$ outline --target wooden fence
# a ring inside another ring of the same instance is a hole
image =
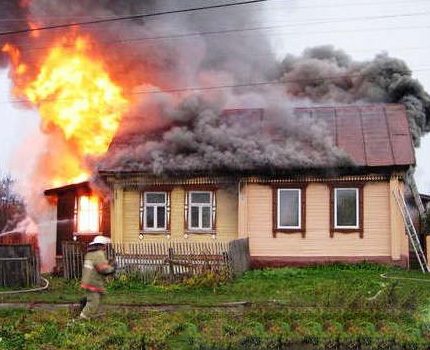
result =
[[[250,260],[248,239],[238,239],[233,241],[225,242],[150,242],[131,244],[110,244],[107,251],[107,258],[116,264],[118,274],[131,274],[141,277],[144,282],[152,282],[157,279],[172,282],[180,281],[187,277],[212,272],[219,274],[226,274],[230,277],[240,275],[249,268]],[[63,257],[64,277],[67,279],[80,278],[86,248],[84,244],[73,242],[63,242]]]
[[[40,282],[40,273],[38,257],[31,245],[10,244],[6,245],[2,244],[0,247],[0,287],[25,287],[38,285]]]

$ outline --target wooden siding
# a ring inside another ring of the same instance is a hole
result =
[[[293,257],[334,256],[391,256],[391,239],[389,189],[388,182],[365,183],[364,190],[364,234],[362,239],[358,233],[334,233],[334,237],[330,239],[330,211],[329,206],[330,190],[326,184],[309,184],[306,193],[306,238],[297,233],[279,233],[275,239],[272,235],[272,188],[266,185],[248,184],[246,189],[247,199],[247,229],[250,240],[251,256],[289,256]]]
[[[136,191],[124,191],[123,216],[123,229],[124,231],[122,236],[123,238],[122,243],[128,243],[137,242],[139,239],[139,209],[140,193]]]
[[[112,238],[115,243],[135,243],[139,242],[139,210],[140,192],[137,190],[123,190],[116,189],[114,195],[114,200],[112,220]],[[216,197],[217,205],[216,239],[224,241],[236,239],[238,236],[238,214],[237,189],[219,189],[216,193]],[[170,205],[170,214],[171,218],[170,231],[171,235],[169,239],[177,241],[203,241],[212,240],[212,236],[208,234],[189,234],[188,238],[184,238],[184,231],[185,191],[182,186],[176,186],[171,190]],[[143,241],[159,241],[168,239],[165,234],[145,234]]]

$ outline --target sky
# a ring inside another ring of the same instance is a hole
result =
[[[378,53],[386,52],[391,56],[403,59],[413,72],[413,76],[421,82],[427,91],[430,91],[430,45],[428,41],[430,34],[430,0],[277,0],[269,0],[263,5],[255,6],[256,11],[261,11],[261,23],[250,23],[250,25],[271,26],[266,30],[274,51],[281,60],[287,53],[298,55],[307,47],[330,44],[338,49],[342,49],[354,59],[359,61],[371,59]],[[39,118],[36,110],[27,110],[10,102],[11,98],[9,94],[10,84],[6,70],[0,70],[0,113],[2,120],[0,131],[0,172],[10,172],[14,176],[19,178],[23,170],[14,167],[14,160],[23,156],[19,151],[21,144],[31,142],[31,135],[38,132]],[[424,193],[430,193],[430,163],[427,158],[430,153],[430,136],[428,135],[421,139],[421,147],[416,150],[417,168],[415,177],[420,191]],[[29,168],[25,170],[30,171],[31,159],[28,159]]]

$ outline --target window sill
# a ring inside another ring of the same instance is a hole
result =
[[[351,234],[358,233],[360,238],[363,238],[363,229],[361,228],[331,228],[330,233],[330,237],[333,238],[335,233]]]
[[[103,235],[103,233],[101,232],[75,232],[74,231],[73,236],[87,236],[92,235],[96,236],[99,235]]]
[[[189,230],[185,230],[184,234],[187,235],[206,235],[204,234],[212,235],[216,235],[216,230],[207,230],[199,229],[193,230],[187,229]]]
[[[147,231],[142,231],[138,233],[145,236],[146,235],[164,236],[170,235],[171,233],[172,232],[165,230],[159,231],[155,231],[145,230]]]
[[[273,231],[273,236],[275,239],[278,233],[289,234],[301,234],[303,239],[304,237],[305,239],[305,230],[303,229],[297,229],[293,228],[289,229],[283,228],[275,228]]]

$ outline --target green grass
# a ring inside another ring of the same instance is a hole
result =
[[[430,278],[420,273],[376,265],[362,264],[353,266],[339,265],[319,267],[270,269],[250,271],[233,282],[207,287],[195,287],[207,284],[205,279],[179,285],[144,285],[136,279],[123,277],[109,281],[107,294],[104,303],[111,304],[103,318],[92,322],[73,322],[66,308],[53,311],[0,309],[0,349],[191,349],[195,350],[254,349],[287,349],[292,344],[310,349],[326,348],[401,349],[430,349],[430,305],[429,298]],[[75,302],[84,294],[79,288],[79,282],[50,277],[50,287],[48,291],[10,296],[0,296],[0,302]],[[210,306],[237,301],[251,301],[251,306],[230,309],[220,308],[179,309],[173,312],[152,311],[122,307],[114,308],[113,304],[182,304],[200,306]],[[381,279],[381,273],[411,280]]]
[[[430,278],[418,272],[405,271],[400,269],[368,264],[355,265],[357,266],[340,265],[306,268],[291,268],[256,270],[250,271],[232,282],[212,287],[197,287],[186,285],[143,285],[139,280],[131,278],[123,278],[112,280],[107,284],[108,290],[104,302],[108,304],[170,304],[213,305],[226,302],[249,301],[255,303],[265,303],[272,301],[291,307],[355,307],[359,305],[363,307],[383,307],[389,304],[392,307],[408,307],[413,308],[427,299],[430,285]],[[79,281],[65,281],[64,279],[51,277],[49,290],[43,292],[12,295],[0,295],[0,302],[75,302],[85,293],[79,289]],[[428,282],[384,279],[380,278],[381,273],[404,278],[415,278],[424,279]],[[367,300],[375,295],[379,290],[383,290],[375,301]]]

